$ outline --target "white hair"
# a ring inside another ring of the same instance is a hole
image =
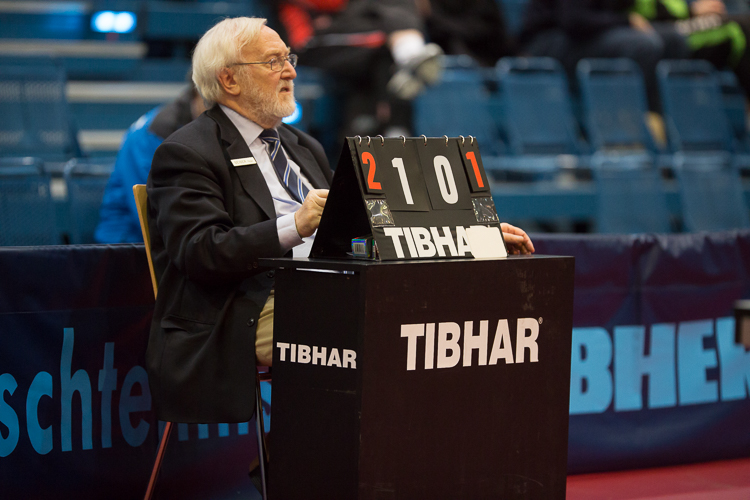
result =
[[[262,29],[267,21],[263,18],[238,17],[224,19],[207,31],[201,38],[195,48],[192,60],[192,80],[208,108],[214,105],[222,94],[222,88],[217,77],[220,71],[239,60],[242,49],[247,45],[254,43],[260,35]]]

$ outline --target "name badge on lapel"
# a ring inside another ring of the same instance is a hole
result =
[[[248,158],[231,159],[231,163],[236,167],[241,166],[251,165],[255,165],[257,163],[254,157],[246,157]]]

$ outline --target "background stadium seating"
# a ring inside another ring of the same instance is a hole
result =
[[[572,83],[555,61],[542,58],[504,58],[493,68],[482,68],[465,56],[445,58],[444,79],[414,100],[412,135],[472,137],[478,139],[500,217],[534,231],[651,232],[714,230],[748,226],[750,142],[744,96],[733,74],[699,61],[663,61],[658,74],[664,110],[661,130],[647,116],[643,79],[637,67],[627,60],[583,60]],[[190,51],[201,34],[223,16],[271,14],[265,1],[176,1],[130,0],[82,2],[31,2],[7,2],[0,18],[0,146],[2,193],[19,189],[21,170],[28,189],[31,170],[35,170],[37,197],[21,197],[36,208],[27,213],[53,214],[39,226],[50,230],[4,237],[2,244],[90,243],[98,215],[98,204],[125,130],[146,111],[175,97],[187,85]],[[300,112],[290,119],[323,142],[332,164],[336,165],[342,138],[337,135],[341,112],[335,83],[327,74],[299,66],[296,90]],[[120,33],[96,31],[92,24],[93,13],[103,10],[134,13],[135,27]],[[511,34],[518,35],[527,0],[499,0]]]

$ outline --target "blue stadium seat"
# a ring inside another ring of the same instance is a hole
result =
[[[582,101],[583,121],[590,144],[595,151],[607,153],[657,153],[658,150],[646,125],[647,105],[644,79],[638,66],[631,59],[582,59],[577,66],[577,77]]]
[[[693,153],[679,153],[675,155],[674,169],[679,185],[684,228],[688,231],[716,231],[746,228],[750,227],[750,216],[745,200],[739,173],[733,164],[730,153],[723,152]]]
[[[734,151],[733,136],[723,105],[720,86],[716,71],[709,62],[702,60],[664,60],[657,64],[657,74],[661,99],[663,105],[669,146],[672,152],[685,151]]]
[[[55,223],[55,213],[50,191],[50,177],[44,173],[42,160],[26,156],[23,158],[0,158],[0,246],[26,246],[60,244],[61,242]]]
[[[650,155],[626,155],[622,156],[606,154],[602,155],[595,153],[592,157],[592,173],[597,189],[597,202],[596,221],[597,233],[641,233],[646,232],[667,233],[672,231],[671,221],[666,194],[659,170],[655,167]]]
[[[83,244],[94,243],[94,232],[99,220],[99,212],[105,188],[114,167],[115,158],[97,158],[95,159],[73,159],[65,166],[64,175],[67,187],[68,199],[68,224],[70,243],[75,244]]]
[[[66,76],[64,70],[56,64],[29,66],[3,65],[0,69],[0,155],[5,156],[34,156],[49,160],[64,160],[81,155],[68,106],[66,95]]]
[[[486,75],[478,66],[460,67],[452,63],[445,69],[441,82],[428,88],[414,100],[413,112],[414,116],[413,124],[414,136],[425,135],[429,137],[443,137],[474,136],[478,141],[484,162],[491,156],[496,155],[504,150],[496,123],[490,111],[491,92],[486,84]]]
[[[503,113],[502,121],[511,155],[502,159],[502,168],[512,171],[541,174],[556,173],[562,165],[561,159],[568,161],[572,159],[575,167],[587,148],[581,139],[570,96],[567,78],[561,65],[556,60],[549,58],[503,58],[498,62],[497,69]]]
[[[721,230],[748,227],[748,210],[744,203],[739,174],[733,163],[733,137],[722,102],[718,78],[713,67],[705,61],[677,60],[660,62],[657,69],[670,149],[673,154],[671,163],[679,186],[684,230],[690,231]],[[620,206],[621,214],[615,214],[615,220],[640,212],[643,220],[652,215],[653,231],[664,232],[668,221],[658,171],[648,165],[648,154],[641,160],[627,159],[635,165],[640,163],[644,168],[613,168],[614,163],[603,168],[602,160],[592,160],[592,168],[600,193],[600,205],[609,201],[614,211]],[[599,116],[598,125],[587,119],[587,126],[591,131],[591,139],[598,149],[607,151],[607,142],[615,144],[643,137],[642,120],[636,125],[637,117],[628,117],[628,111],[610,109],[607,116]],[[586,76],[592,77],[598,63],[583,62],[579,69],[584,106],[592,104],[586,93],[592,91]],[[602,139],[598,136],[597,126],[608,125],[616,128],[619,120],[612,120],[613,115],[626,118],[631,127],[620,126],[620,130]],[[612,91],[618,101],[628,96],[628,78],[623,76],[618,82],[609,82],[621,89]],[[646,111],[641,92],[639,110]],[[612,155],[603,155],[604,162],[613,162]],[[631,100],[630,107],[637,105],[635,100]],[[614,61],[602,65],[618,64]],[[632,197],[637,190],[638,198]]]

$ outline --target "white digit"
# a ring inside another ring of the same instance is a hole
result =
[[[443,156],[436,156],[434,159],[434,166],[441,194],[446,203],[451,204],[455,204],[458,200],[458,194],[451,166],[447,158]],[[447,180],[447,187],[446,184],[446,178]]]
[[[399,175],[406,201],[409,206],[414,204],[405,170],[405,167],[402,158],[394,158],[392,161],[392,166],[398,170]]]

